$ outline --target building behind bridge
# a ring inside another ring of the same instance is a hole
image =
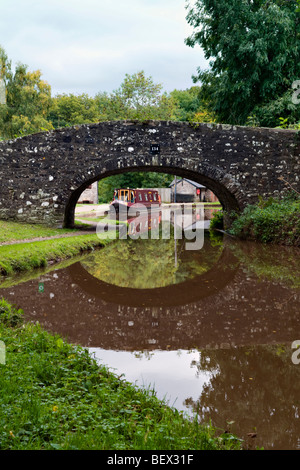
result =
[[[218,198],[217,198],[213,192],[204,186],[198,183],[191,180],[184,178],[178,179],[174,179],[170,185],[171,194],[170,195],[170,202],[175,202],[175,185],[176,187],[176,202],[180,203],[203,202],[219,202]]]
[[[79,204],[98,204],[98,182],[96,182],[86,188],[81,194],[77,202]]]

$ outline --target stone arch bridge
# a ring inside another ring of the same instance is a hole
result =
[[[247,204],[257,202],[258,195],[265,197],[281,195],[288,189],[287,181],[295,189],[299,188],[299,163],[300,145],[299,132],[294,130],[241,127],[217,124],[191,124],[183,122],[159,121],[136,122],[132,121],[119,121],[77,126],[31,135],[13,140],[0,142],[0,219],[72,227],[75,207],[80,194],[93,182],[111,175],[128,171],[153,171],[175,174],[197,181],[213,191],[226,211],[243,209]]]

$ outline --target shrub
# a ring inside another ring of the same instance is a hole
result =
[[[1,298],[0,303],[0,323],[1,323],[8,327],[13,327],[19,325],[23,320],[23,311],[14,307],[8,303],[8,302]]]
[[[211,230],[215,230],[220,229],[218,230],[223,230],[224,225],[223,216],[223,211],[218,211],[214,213],[212,218],[210,222],[210,228]]]
[[[289,194],[285,198],[280,200],[271,198],[267,200],[260,198],[257,205],[251,205],[247,206],[240,216],[236,217],[228,233],[243,239],[250,239],[260,241],[266,243],[275,243],[300,246],[300,199],[297,195]]]

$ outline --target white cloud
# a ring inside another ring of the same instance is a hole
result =
[[[184,40],[191,31],[185,19],[185,0],[114,0],[59,0],[50,0],[43,2],[36,0],[5,0],[1,6],[0,30],[1,32],[0,43],[14,63],[19,61],[28,65],[31,70],[40,68],[44,79],[50,83],[53,93],[88,93],[93,95],[99,91],[111,91],[119,86],[126,73],[133,73],[142,69],[157,82],[162,83],[167,92],[175,88],[182,89],[193,85],[191,77],[196,71],[196,67],[208,65],[200,48],[191,49],[184,44]]]

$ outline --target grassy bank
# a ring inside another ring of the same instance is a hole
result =
[[[294,246],[300,246],[300,199],[295,193],[281,200],[271,198],[265,201],[261,199],[258,204],[247,206],[241,214],[230,214],[230,218],[235,218],[228,232],[235,237],[246,240],[246,239],[265,243],[270,243]],[[221,228],[221,222],[220,218],[221,214],[217,214],[215,219],[211,224],[211,228]]]
[[[78,236],[27,243],[22,243],[14,245],[10,245],[0,246],[0,275],[4,276],[32,269],[44,267],[49,264],[67,259],[77,255],[85,251],[95,249],[93,248],[103,246],[108,242],[105,238],[99,239],[96,234]]]
[[[12,307],[5,300],[0,300],[0,339],[6,346],[5,363],[0,363],[0,449],[27,450],[48,449],[52,450],[91,449],[136,449],[166,450],[197,449],[240,449],[241,443],[230,434],[218,434],[211,426],[205,427],[187,419],[179,412],[166,406],[164,402],[158,400],[153,391],[142,390],[109,372],[105,367],[99,366],[86,350],[66,343],[61,337],[47,333],[37,324],[23,324],[22,312]]]
[[[7,242],[11,242],[21,240],[43,237],[43,238],[60,235],[67,234],[74,232],[74,229],[59,229],[51,228],[41,225],[29,224],[17,223],[19,222],[4,221],[0,220],[0,243]]]

